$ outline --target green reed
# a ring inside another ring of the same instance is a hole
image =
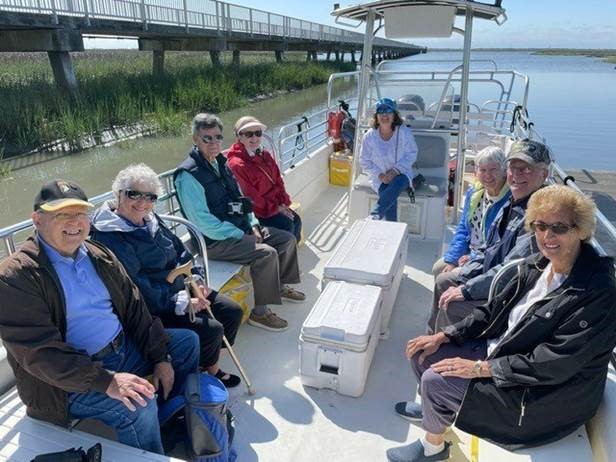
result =
[[[326,82],[331,72],[351,70],[354,66],[349,63],[306,63],[303,54],[292,55],[288,61],[276,63],[271,54],[242,55],[242,63],[239,67],[231,65],[230,56],[224,55],[222,68],[212,67],[208,53],[166,53],[165,74],[153,75],[151,71],[152,54],[138,51],[91,51],[72,54],[79,87],[78,96],[72,98],[56,87],[46,55],[41,53],[0,54],[0,99],[3,103],[3,109],[0,113],[0,136],[3,140],[7,156],[34,149],[62,139],[70,150],[80,150],[84,139],[90,137],[99,140],[105,130],[130,125],[141,124],[150,130],[163,135],[179,134],[184,130],[193,114],[200,111],[219,112],[238,107],[254,96],[279,90],[303,89],[313,85]]]

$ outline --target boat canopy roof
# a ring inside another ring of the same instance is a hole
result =
[[[338,7],[331,14],[337,17],[363,21],[366,18],[368,10],[374,10],[377,17],[383,18],[387,10],[404,7],[424,6],[438,6],[455,8],[455,15],[465,16],[467,8],[472,8],[473,16],[477,18],[493,20],[500,24],[505,19],[505,9],[501,7],[502,0],[497,0],[493,3],[489,3],[464,0],[379,0],[375,1],[365,2],[346,7]]]

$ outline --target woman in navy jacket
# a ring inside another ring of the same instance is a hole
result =
[[[166,281],[167,274],[179,265],[186,263],[192,258],[180,240],[152,210],[162,188],[155,172],[144,164],[137,164],[120,171],[112,185],[115,199],[104,204],[94,215],[92,221],[92,238],[110,248],[124,266],[132,279],[138,287],[152,315],[158,316],[166,327],[189,328],[199,335],[201,348],[200,367],[220,379],[228,387],[238,386],[240,377],[222,372],[218,365],[223,332],[232,345],[242,318],[242,308],[230,299],[204,287],[204,297],[189,296],[184,289],[184,277],[179,275],[171,284]],[[189,302],[197,313],[198,323],[190,323],[187,313]],[[209,319],[205,310],[209,305],[217,320]]]

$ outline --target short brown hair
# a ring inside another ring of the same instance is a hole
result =
[[[395,127],[403,125],[403,121],[398,111],[394,111],[393,113],[394,119],[393,117],[392,127],[395,128]],[[377,117],[377,113],[375,112],[373,116],[373,118],[371,122],[371,127],[375,129],[379,127],[379,123]]]
[[[585,242],[591,239],[596,228],[596,206],[593,200],[589,197],[569,187],[562,185],[551,185],[540,189],[532,194],[529,200],[525,218],[525,229],[530,232],[530,224],[537,219],[537,216],[557,210],[566,210],[571,211],[573,223],[580,232],[583,241]]]

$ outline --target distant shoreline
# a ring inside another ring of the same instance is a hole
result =
[[[523,51],[530,52],[535,55],[560,56],[583,56],[596,58],[600,58],[609,63],[616,63],[616,49],[581,49],[559,48],[474,48],[473,51],[484,51],[507,52],[518,52]],[[433,51],[437,52],[446,51],[454,51],[461,52],[461,49],[445,48],[429,48],[428,52]]]

